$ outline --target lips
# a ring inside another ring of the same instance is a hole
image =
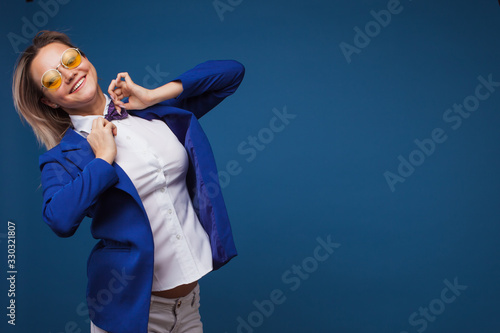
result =
[[[70,94],[74,93],[74,92],[79,90],[84,84],[86,80],[86,75],[79,80],[77,81],[73,87],[70,92]]]

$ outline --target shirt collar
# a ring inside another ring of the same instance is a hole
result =
[[[74,129],[80,134],[85,137],[91,132],[93,120],[97,118],[102,116],[94,115],[85,116],[77,115],[69,115]],[[105,93],[104,95],[106,99],[106,103],[105,107],[103,111],[103,116],[107,114],[108,110],[109,102],[110,104],[111,100]]]

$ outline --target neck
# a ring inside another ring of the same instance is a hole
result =
[[[75,115],[86,116],[95,115],[102,116],[104,109],[106,105],[106,99],[100,88],[93,100],[88,103],[88,105],[82,107],[77,109],[64,109],[70,115]]]

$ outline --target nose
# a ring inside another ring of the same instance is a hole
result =
[[[62,77],[64,82],[67,84],[71,83],[71,82],[75,77],[77,75],[77,71],[76,71],[73,69],[68,69],[62,66],[61,65],[58,69],[61,74]]]

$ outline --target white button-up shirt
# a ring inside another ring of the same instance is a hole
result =
[[[180,285],[196,281],[213,269],[210,241],[195,212],[186,185],[186,175],[189,163],[186,150],[165,122],[158,120],[147,120],[130,115],[126,119],[112,121],[117,128],[115,139],[117,150],[115,161],[127,174],[136,188],[146,211],[152,230],[155,248],[154,253],[154,270],[152,291],[168,290]],[[85,116],[69,115],[76,131],[85,137],[90,133],[93,120],[100,116]],[[108,105],[111,100],[106,94],[106,105],[103,115],[107,114]]]

